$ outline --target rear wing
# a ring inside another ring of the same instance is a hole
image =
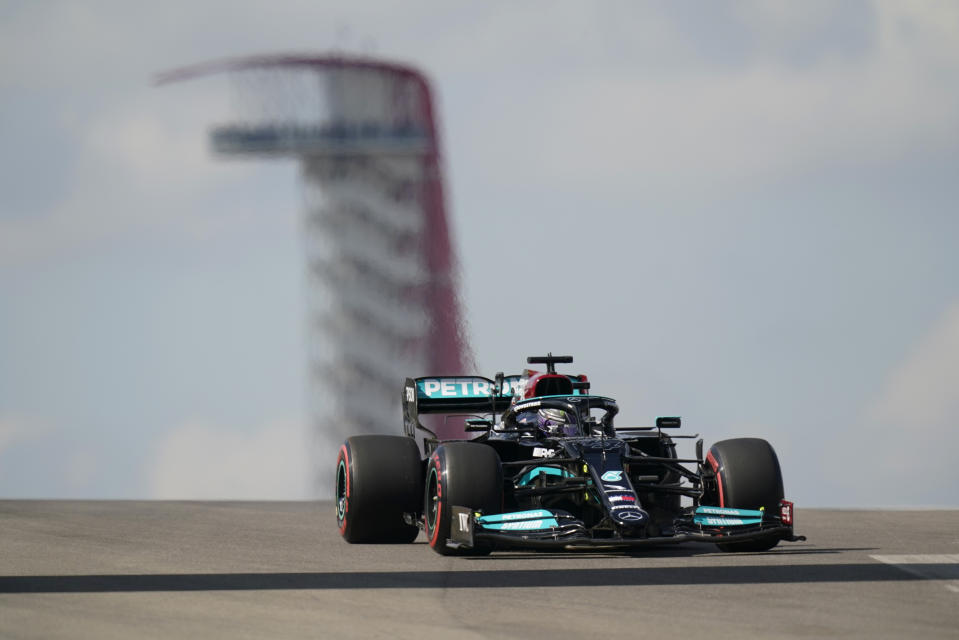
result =
[[[459,376],[408,378],[405,383],[403,397],[404,431],[408,436],[414,437],[416,428],[432,433],[419,422],[418,414],[492,414],[505,411],[510,405],[514,393],[522,378],[518,375],[502,377],[501,387],[497,390],[497,382],[481,376]]]

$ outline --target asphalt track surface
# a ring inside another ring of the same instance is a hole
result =
[[[486,558],[448,558],[437,555],[421,539],[410,545],[348,545],[337,535],[331,503],[0,501],[0,638],[344,637],[371,638],[614,638],[618,637],[801,638],[958,638],[959,628],[959,511],[867,511],[797,510],[797,533],[808,535],[808,542],[783,544],[766,553],[725,554],[703,544],[611,553],[500,552]]]

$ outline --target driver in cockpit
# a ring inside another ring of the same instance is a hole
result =
[[[525,411],[518,414],[516,420],[519,425],[532,431],[537,431],[545,437],[574,437],[580,435],[579,426],[576,416],[565,410],[553,408],[542,408],[534,411]]]

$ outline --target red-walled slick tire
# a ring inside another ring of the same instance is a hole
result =
[[[767,513],[779,514],[779,502],[784,498],[783,480],[777,455],[770,444],[765,440],[757,438],[738,438],[717,442],[709,450],[706,461],[716,474],[716,486],[714,494],[704,497],[704,504],[727,507],[755,510],[763,507]],[[717,544],[721,550],[729,552],[752,551],[764,551],[775,547],[779,539],[764,539],[753,541]]]
[[[423,467],[419,452],[414,440],[406,436],[362,435],[348,438],[339,451],[336,468],[335,500],[337,524],[344,539],[351,543],[412,543],[418,535],[418,526],[405,524],[404,513],[414,514],[419,513],[423,487]]]
[[[427,461],[424,511],[425,531],[431,549],[443,555],[485,555],[491,552],[491,546],[479,543],[472,549],[453,548],[447,544],[451,531],[452,517],[451,506],[461,506],[491,514],[500,513],[502,509],[503,491],[503,474],[500,458],[493,448],[484,444],[468,442],[451,442],[439,446]]]

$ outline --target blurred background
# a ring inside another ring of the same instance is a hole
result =
[[[620,424],[650,424],[657,415],[683,415],[685,429],[712,441],[735,436],[765,436],[779,451],[788,497],[801,506],[959,506],[959,252],[959,82],[959,6],[951,2],[404,2],[173,2],[145,5],[109,1],[32,3],[7,0],[0,13],[0,498],[327,499],[326,460],[310,428],[310,408],[303,177],[295,158],[227,159],[210,151],[209,129],[229,106],[230,93],[214,81],[154,85],[157,72],[214,59],[286,52],[370,56],[413,66],[432,81],[453,251],[458,257],[459,298],[477,374],[519,373],[527,355],[573,354],[571,373],[588,373],[595,392],[620,400]]]

